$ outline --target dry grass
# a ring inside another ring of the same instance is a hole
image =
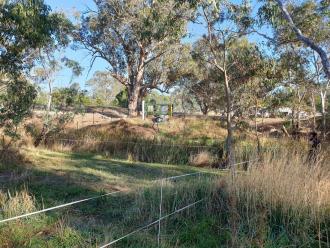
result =
[[[247,197],[260,197],[260,201],[267,203],[276,208],[280,206],[285,206],[285,209],[290,210],[294,209],[295,211],[308,210],[310,214],[314,217],[320,214],[320,210],[324,210],[330,207],[330,165],[322,164],[318,164],[312,167],[308,167],[304,162],[306,157],[294,156],[288,152],[281,158],[274,159],[267,155],[262,165],[255,165],[248,171],[246,175],[239,177],[236,182],[238,196],[243,194]]]
[[[189,161],[190,165],[192,165],[198,167],[208,167],[212,166],[217,159],[211,153],[207,151],[203,151],[195,155],[191,155]]]
[[[238,175],[233,184],[230,177],[227,182],[228,192],[234,197],[229,203],[233,210],[235,217],[233,221],[244,230],[248,230],[248,235],[245,234],[245,239],[249,239],[250,244],[256,242],[258,247],[262,247],[270,240],[269,236],[274,235],[273,232],[277,233],[276,239],[285,237],[285,244],[300,244],[305,243],[307,247],[329,247],[330,201],[330,164],[326,157],[311,166],[306,162],[308,157],[293,148],[285,150],[283,150],[275,155],[272,152],[265,155],[262,162],[251,167],[246,173]],[[236,229],[236,240],[240,240],[240,234]],[[278,245],[283,241],[273,240]]]
[[[21,190],[23,191],[15,192],[13,196],[8,190],[8,193],[3,193],[5,192],[0,191],[0,208],[2,212],[3,217],[7,218],[34,211],[36,209],[35,206],[35,199],[29,194],[27,190]]]
[[[205,202],[162,223],[163,243],[165,247],[297,247],[303,244],[307,247],[329,247],[330,203],[330,167],[325,153],[321,156],[322,160],[310,167],[306,163],[305,146],[286,141],[266,150],[262,160],[244,172],[239,173],[234,184],[224,171],[221,180],[208,175],[165,183],[163,191],[163,212],[168,213],[204,197]],[[75,207],[62,218],[46,214],[41,218],[18,222],[0,231],[0,242],[10,244],[3,247],[95,247],[137,228],[158,218],[159,210],[160,184],[151,181],[152,179],[198,171],[212,171],[184,166],[173,166],[161,164],[147,164],[105,159],[97,155],[67,154],[51,152],[46,150],[34,149],[25,152],[30,158],[35,175],[27,181],[30,194],[24,190],[11,196],[7,193],[0,193],[0,208],[5,209],[3,217],[23,213],[28,210],[33,211],[36,202],[32,196],[36,195],[38,210],[41,205],[39,197],[41,194],[46,202],[46,207],[99,192],[119,189],[126,191],[122,196],[88,204],[81,208]],[[156,247],[156,229],[152,229],[139,233],[121,243],[118,247]],[[205,161],[209,159],[209,154],[201,152],[200,157],[196,156],[196,160]],[[24,240],[43,242],[38,246],[36,242],[29,246]],[[91,234],[92,241],[88,241],[89,230],[97,230]],[[103,224],[103,220],[107,220],[109,226]],[[24,229],[27,233],[17,232]]]
[[[110,123],[102,124],[91,126],[84,127],[77,130],[68,130],[63,134],[63,138],[76,139],[84,139],[89,141],[112,140],[132,139],[137,138],[143,139],[150,140],[154,139],[156,131],[150,127],[141,125],[140,124],[136,124],[129,120],[118,120]]]
[[[187,139],[202,139],[200,138],[209,139],[223,139],[226,137],[227,133],[226,129],[220,125],[220,121],[207,118],[204,119],[200,118],[191,117],[187,118],[174,118],[170,119],[168,123],[160,125],[160,131],[169,135],[174,136],[181,137]]]

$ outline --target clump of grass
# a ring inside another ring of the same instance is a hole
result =
[[[23,190],[18,192],[17,191],[12,195],[8,190],[8,193],[4,193],[0,190],[0,207],[2,211],[1,215],[5,218],[16,216],[22,214],[31,212],[35,210],[36,209],[35,205],[35,201],[34,197],[29,194],[27,190]]]
[[[210,212],[211,208],[209,204],[211,198],[214,192],[216,180],[207,176],[195,177],[187,178],[176,181],[159,181],[150,187],[142,190],[137,189],[133,195],[132,207],[128,208],[121,218],[121,223],[110,231],[110,236],[107,237],[106,242],[124,235],[127,233],[156,220],[160,217],[160,203],[162,208],[161,216],[165,216],[191,204],[198,201],[203,200],[202,202],[175,214],[161,221],[161,247],[187,247],[191,245],[191,240],[187,240],[183,238],[177,239],[182,235],[180,232],[184,231],[183,225],[188,222],[194,225],[198,224],[198,221],[202,221]],[[157,242],[158,224],[125,239],[116,245],[118,247],[158,247]],[[162,198],[160,198],[160,192],[162,189]]]
[[[213,165],[216,161],[217,159],[214,155],[207,151],[203,151],[195,155],[191,155],[189,159],[189,163],[194,166],[199,167],[209,167]]]
[[[0,171],[3,171],[12,170],[13,168],[23,164],[27,162],[25,157],[24,156],[17,147],[13,145],[7,146],[2,146],[0,143]]]
[[[301,157],[286,153],[275,159],[270,157],[266,157],[261,165],[252,166],[246,175],[240,177],[237,181],[237,185],[238,189],[248,189],[249,191],[244,193],[255,193],[260,196],[262,201],[270,203],[273,207],[285,206],[289,209],[293,209],[297,211],[308,209],[310,214],[318,214],[320,210],[330,205],[330,174],[328,170],[330,168],[325,168],[319,164],[310,168],[305,162],[306,160],[305,156]]]
[[[287,148],[287,152],[283,150],[275,155],[271,153],[264,155],[263,161],[250,167],[246,173],[237,175],[234,183],[228,179],[227,190],[231,196],[228,202],[230,208],[229,215],[236,217],[231,219],[232,231],[236,241],[246,245],[250,245],[265,246],[270,245],[281,246],[305,244],[308,248],[316,246],[322,247],[329,246],[330,210],[330,169],[327,160],[321,161],[312,165],[306,164],[306,156],[297,150],[293,151]]]

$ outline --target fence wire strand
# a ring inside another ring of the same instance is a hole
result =
[[[48,208],[29,213],[23,214],[18,216],[12,217],[2,220],[0,220],[0,224],[19,219],[28,217],[42,213],[54,210],[81,203],[93,200],[111,195],[117,194],[122,192],[124,191],[116,191],[108,193],[102,195],[91,197],[75,201],[63,204]],[[195,175],[199,173],[189,173],[191,174],[186,174],[178,176],[171,177],[160,179],[153,180],[150,182],[157,182],[161,180],[172,180],[176,178],[180,178]],[[198,172],[201,173],[203,172]]]
[[[71,202],[48,208],[33,212],[17,216],[2,220],[0,220],[0,224],[3,223],[19,219],[28,217],[34,215],[46,212],[53,210],[58,209],[69,206],[96,199],[107,196],[111,195],[116,194],[123,191],[114,191],[116,192],[112,192],[108,193],[98,196],[87,198]]]
[[[101,141],[82,139],[66,139],[60,138],[62,139],[54,138],[49,138],[49,140],[51,140],[55,142],[58,141],[63,141],[75,143],[82,142],[86,143],[105,144],[109,143],[112,144],[125,144],[140,145],[142,144],[138,142],[128,141],[121,141],[105,140]],[[214,149],[218,149],[218,147],[216,146],[196,145],[176,144],[164,144],[154,143],[150,143],[149,146],[153,146],[170,147],[174,147],[193,148],[201,148]]]
[[[98,248],[104,248],[116,243],[134,234],[150,227],[157,224],[161,221],[169,217],[185,210],[192,207],[205,200],[206,199],[202,199],[200,200],[199,200],[175,211],[169,214],[165,215],[158,219],[148,224],[133,231],[121,237],[106,244]]]

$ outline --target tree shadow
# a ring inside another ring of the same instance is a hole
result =
[[[51,239],[53,234],[49,231],[44,231],[49,229],[49,225],[54,225],[65,218],[65,225],[78,232],[84,239],[93,236],[92,243],[104,241],[104,232],[109,231],[114,225],[122,226],[127,214],[135,211],[140,214],[136,208],[136,190],[139,188],[144,188],[152,190],[159,187],[159,183],[152,182],[153,180],[162,178],[196,172],[198,169],[185,166],[180,167],[169,165],[138,163],[134,163],[116,160],[103,159],[94,154],[80,154],[74,153],[62,154],[62,162],[69,165],[61,167],[55,165],[48,167],[46,164],[57,158],[59,154],[50,152],[42,152],[37,159],[29,164],[22,164],[19,172],[14,176],[0,178],[0,188],[2,192],[10,192],[19,191],[25,189],[35,198],[37,210],[50,207],[119,190],[122,192],[78,204],[47,212],[41,215],[41,218],[47,218],[47,225],[40,225],[38,228],[42,240]],[[10,223],[10,225],[22,225],[28,229],[33,222],[24,220]],[[153,220],[157,217],[151,214],[146,218]],[[127,229],[133,229],[139,226],[127,226]],[[149,206],[152,210],[158,206]],[[0,228],[7,228],[3,224]],[[26,247],[22,242],[21,247]]]

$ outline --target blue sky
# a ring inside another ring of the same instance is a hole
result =
[[[82,49],[77,51],[72,49],[68,47],[63,55],[71,59],[78,61],[84,69],[83,73],[80,77],[75,79],[74,82],[78,82],[82,88],[86,88],[86,83],[93,75],[95,71],[99,71],[106,70],[107,66],[107,63],[101,59],[96,60],[92,68],[90,70],[90,65],[91,57],[87,51]],[[51,7],[53,11],[62,11],[66,13],[70,16],[75,11],[83,12],[88,8],[92,9],[95,8],[94,2],[91,0],[45,0],[46,4],[47,4]],[[188,26],[188,31],[192,35],[184,40],[188,42],[192,42],[200,37],[205,33],[205,29],[202,25],[192,24],[190,23]],[[54,87],[59,87],[68,86],[71,76],[71,72],[68,70],[63,70],[59,72]],[[261,40],[259,36],[251,36],[251,40],[258,42]]]

